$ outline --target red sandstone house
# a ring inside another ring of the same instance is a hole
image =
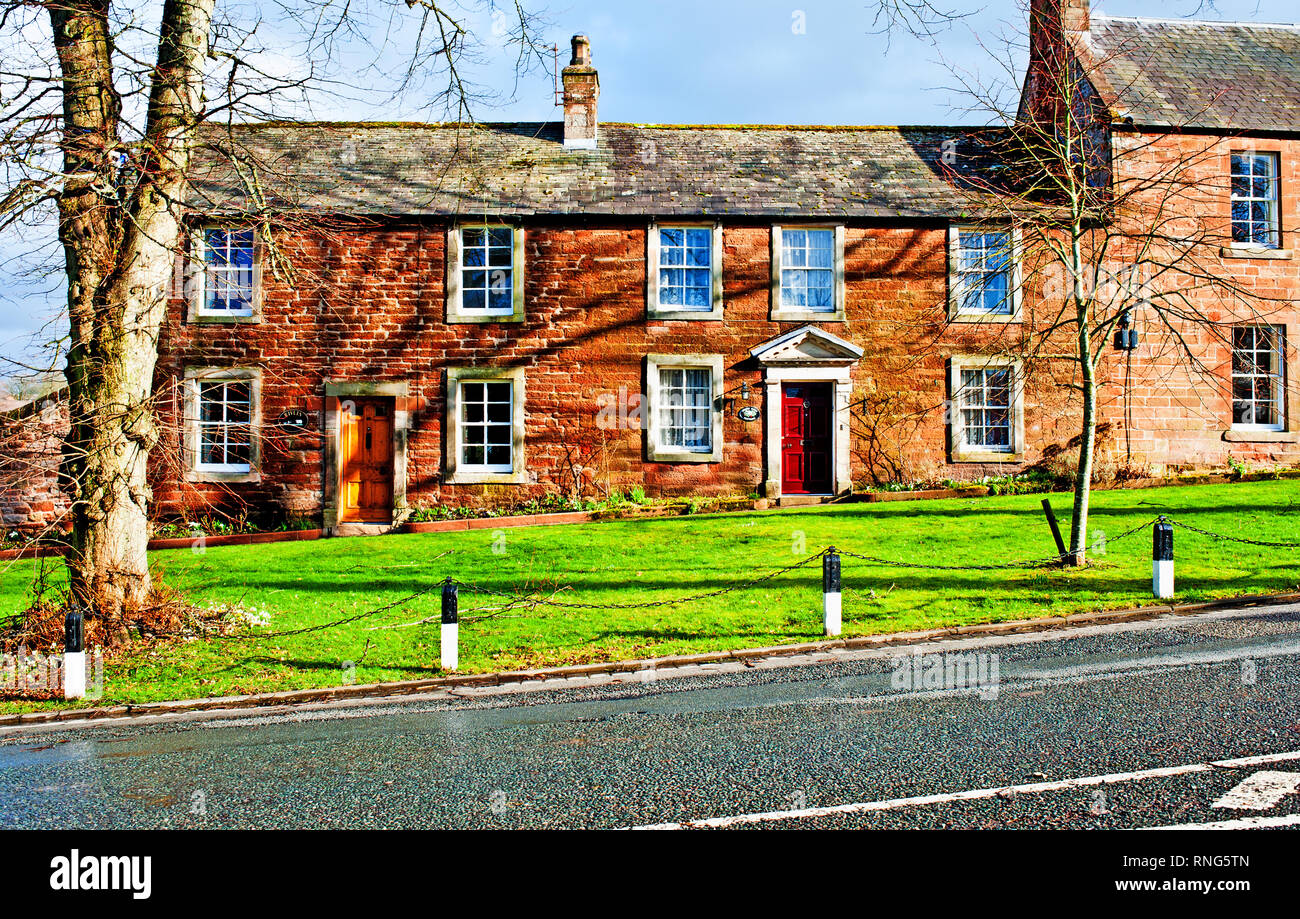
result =
[[[232,147],[257,165],[258,192],[283,219],[250,224],[248,184],[213,155],[194,171],[194,239],[165,331],[156,389],[175,430],[174,450],[159,451],[158,515],[189,514],[206,503],[322,518],[326,528],[395,524],[420,505],[513,505],[546,493],[642,489],[652,495],[760,495],[784,504],[830,499],[877,480],[973,480],[1067,457],[1078,414],[1056,378],[1028,374],[1004,347],[1036,314],[1033,291],[1018,291],[1015,234],[962,225],[961,202],[939,162],[960,128],[645,126],[598,122],[599,79],[584,37],[564,73],[564,123],[461,126],[314,123],[241,125],[207,134],[213,148]],[[1270,290],[1298,290],[1292,243],[1300,168],[1300,28],[1090,16],[1087,0],[1042,0],[1062,31],[1038,38],[1108,53],[1096,90],[1108,113],[1108,143],[1130,135],[1217,138],[1226,193],[1220,206],[1238,244],[1225,250],[1224,266]],[[1300,313],[1234,328],[1230,346],[1203,338],[1204,359],[1224,385],[1210,387],[1139,348],[1126,390],[1117,372],[1103,399],[1103,461],[1155,469],[1221,466],[1231,458],[1275,464],[1300,460],[1300,412],[1287,392]]]

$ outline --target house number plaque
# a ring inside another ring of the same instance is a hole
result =
[[[760,411],[757,407],[751,406],[746,406],[739,409],[738,416],[740,420],[749,423],[759,420],[760,416]]]
[[[299,431],[307,429],[308,419],[307,413],[301,410],[291,409],[283,412],[278,416],[277,423],[281,428],[292,431]]]

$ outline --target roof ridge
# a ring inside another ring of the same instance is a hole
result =
[[[1190,27],[1203,26],[1300,29],[1300,23],[1240,21],[1207,20],[1164,17],[1119,16],[1097,12],[1092,13],[1092,20],[1103,20],[1176,24]]]
[[[804,131],[877,131],[979,129],[978,125],[926,124],[910,124],[892,125],[872,124],[862,125],[840,124],[793,124],[771,123],[703,123],[602,122],[602,127],[615,127],[648,128],[666,130],[687,130],[706,129],[729,130],[781,130]]]
[[[883,125],[745,123],[648,123],[606,121],[600,126],[610,128],[638,128],[668,130],[697,130],[702,129],[759,131],[766,130],[844,132],[943,130],[957,130],[972,131],[989,129],[989,125],[959,124],[917,124]],[[534,127],[561,126],[561,121],[498,121],[450,122],[323,120],[267,120],[226,125],[208,124],[204,126],[219,129],[330,128],[372,129],[376,128],[442,130],[484,128],[504,126]]]

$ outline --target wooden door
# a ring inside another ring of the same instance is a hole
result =
[[[394,440],[393,399],[346,399],[341,406],[341,451],[342,475],[340,521],[364,523],[391,523],[392,517]]]
[[[782,389],[782,494],[830,494],[833,486],[832,387],[831,383],[788,383]]]

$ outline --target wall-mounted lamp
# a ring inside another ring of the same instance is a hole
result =
[[[750,388],[747,382],[742,382],[741,394],[742,400],[747,402],[750,400],[751,392]]]
[[[1115,349],[1123,351],[1135,351],[1138,346],[1138,335],[1137,330],[1130,327],[1130,311],[1126,308],[1118,318],[1115,339]]]

